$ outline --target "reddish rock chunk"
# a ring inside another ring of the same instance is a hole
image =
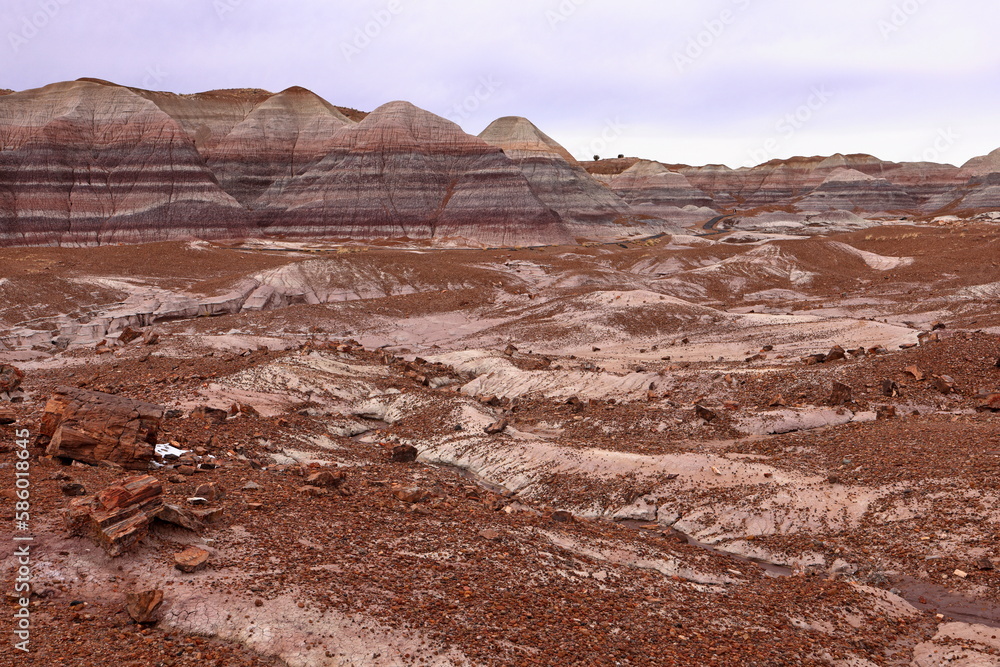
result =
[[[8,425],[16,423],[17,417],[14,411],[3,407],[0,411],[0,425]]]
[[[877,420],[881,421],[895,419],[897,416],[897,411],[895,406],[887,405],[889,406],[877,406],[876,413]]]
[[[705,407],[700,405],[695,405],[695,412],[698,418],[702,419],[707,422],[711,422],[717,418],[717,414],[713,411]]]
[[[942,375],[940,376],[935,376],[932,381],[932,386],[938,391],[943,394],[947,394],[956,393],[956,383],[954,379],[947,375]]]
[[[391,452],[391,462],[406,463],[415,461],[419,454],[418,450],[411,445],[396,445]]]
[[[502,403],[501,399],[494,395],[490,395],[479,398],[479,400],[483,403],[492,407],[499,407]]]
[[[833,361],[846,359],[846,353],[844,349],[839,345],[835,345],[825,356],[823,360],[825,362],[829,362]]]
[[[158,520],[178,526],[194,532],[200,532],[204,527],[199,517],[194,513],[178,506],[170,504],[164,504],[154,517]]]
[[[921,381],[925,378],[925,374],[917,365],[912,365],[905,368],[904,371],[913,377],[916,381]]]
[[[149,525],[162,509],[162,486],[154,476],[143,475],[126,479],[103,490],[95,496],[88,496],[72,500],[65,514],[65,520],[72,534],[90,537],[112,557],[119,556],[127,551],[146,535]]]
[[[259,417],[260,415],[259,411],[253,406],[249,404],[241,403],[237,403],[235,412],[242,414],[252,416]]]
[[[123,344],[127,344],[141,337],[142,337],[142,332],[131,327],[127,327],[120,333],[118,341]]]
[[[193,513],[199,521],[206,523],[213,523],[221,519],[224,515],[224,510],[220,507],[211,508],[202,510],[193,510]]]
[[[229,413],[225,410],[220,409],[207,406],[199,406],[191,412],[191,418],[196,419],[204,419],[219,424],[226,422],[228,418]]]
[[[495,422],[484,428],[484,432],[490,435],[493,435],[502,433],[509,427],[509,422],[507,418],[503,418]]]
[[[853,392],[852,387],[834,380],[830,398],[830,404],[834,406],[843,405],[853,401]]]
[[[51,456],[75,460],[94,465],[106,460],[130,470],[146,470],[153,457],[157,434],[165,407],[114,395],[68,387],[59,387],[47,403],[41,421],[39,443],[47,446],[46,453]]]
[[[126,479],[115,485],[105,488],[96,495],[96,501],[104,510],[113,510],[143,503],[151,499],[158,499],[162,493],[162,487],[158,480],[150,475],[143,475]]]
[[[412,504],[420,502],[430,495],[422,489],[415,487],[394,488],[392,491],[393,496],[402,501]]]
[[[19,388],[24,377],[24,373],[19,369],[14,366],[7,364],[0,364],[0,393],[11,393],[15,391]]]
[[[1000,393],[993,393],[986,397],[983,403],[976,408],[978,412],[1000,412]]]
[[[203,498],[211,502],[222,500],[225,496],[225,489],[220,485],[214,482],[199,485],[193,494],[197,497]]]
[[[897,397],[900,395],[899,386],[896,382],[887,379],[882,382],[881,388],[883,396],[890,397]]]
[[[207,564],[210,556],[209,552],[199,547],[192,546],[179,553],[174,555],[175,568],[185,573],[194,573],[204,568]]]
[[[313,486],[318,487],[335,488],[341,486],[346,480],[347,474],[342,471],[337,471],[323,470],[311,474],[306,479],[307,484]]]
[[[940,336],[938,333],[928,332],[923,332],[918,335],[918,340],[921,345],[925,345],[932,342],[940,342]]]
[[[162,590],[148,590],[134,593],[128,593],[126,596],[126,610],[130,617],[137,623],[148,623],[152,621],[155,614],[162,604],[164,598],[164,594]]]

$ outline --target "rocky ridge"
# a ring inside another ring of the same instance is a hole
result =
[[[7,245],[86,245],[149,242],[189,238],[218,239],[274,238],[385,239],[486,246],[556,244],[574,240],[613,241],[701,227],[720,216],[784,213],[792,217],[841,210],[871,219],[974,217],[1000,209],[1000,165],[995,152],[959,167],[926,162],[892,163],[864,154],[789,158],[738,170],[719,165],[691,166],[628,158],[579,163],[564,148],[525,118],[501,117],[475,138],[444,119],[400,101],[387,104],[369,114],[335,106],[299,86],[276,93],[255,89],[220,90],[182,95],[124,87],[97,79],[83,79],[0,96],[0,243]]]

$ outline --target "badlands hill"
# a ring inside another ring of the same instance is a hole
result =
[[[0,95],[0,245],[81,245],[152,242],[191,238],[214,239],[241,238],[404,239],[492,245],[534,245],[652,235],[702,225],[720,216],[784,212],[794,217],[842,210],[868,218],[931,217],[944,214],[973,215],[1000,208],[1000,158],[996,152],[972,160],[961,168],[943,164],[885,162],[867,154],[774,160],[750,169],[663,164],[635,158],[578,163],[568,151],[525,118],[505,116],[474,137],[447,120],[405,102],[391,102],[369,113],[336,106],[300,86],[274,93],[258,89],[221,90],[185,95],[129,88],[98,79],[83,79]]]
[[[875,216],[931,217],[946,214],[975,215],[1000,207],[1000,192],[991,190],[990,176],[1000,171],[1000,150],[987,156],[974,158],[961,168],[952,165],[927,162],[893,163],[865,154],[801,157],[770,161],[752,168],[732,169],[723,165],[692,166],[684,165],[662,165],[665,169],[685,176],[690,184],[710,197],[712,207],[721,212],[741,213],[756,209],[793,211],[803,213],[834,209]],[[634,158],[596,161],[587,165],[588,171],[606,182],[624,176],[643,161]]]
[[[595,180],[572,156],[569,152],[525,118],[505,117],[494,122],[480,134],[480,138],[489,144],[500,148],[522,170],[533,191],[545,205],[558,212],[561,218],[575,226],[580,235],[586,235],[589,226],[610,224],[629,213],[629,207],[622,199]]]

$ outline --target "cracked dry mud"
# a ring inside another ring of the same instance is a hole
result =
[[[982,407],[1000,387],[1000,275],[996,263],[1000,228],[973,224],[946,228],[886,227],[833,236],[734,244],[682,236],[615,246],[480,250],[344,246],[323,252],[181,243],[83,249],[0,249],[0,361],[25,371],[12,425],[0,427],[4,522],[13,520],[13,429],[38,430],[46,400],[60,385],[110,393],[165,406],[159,438],[218,467],[181,469],[182,459],[153,469],[167,503],[210,513],[203,532],[157,523],[132,551],[113,559],[87,538],[69,536],[60,514],[71,500],[62,489],[76,482],[90,495],[136,473],[107,466],[71,465],[32,449],[34,564],[32,654],[0,653],[0,664],[75,665],[965,665],[1000,665],[1000,433],[997,414]],[[153,588],[165,592],[154,623],[138,626],[125,611],[125,594]],[[188,574],[174,568],[174,555],[190,545],[209,551],[208,567]],[[118,340],[126,326],[160,334],[156,345]],[[313,486],[306,478],[327,467],[345,473],[344,482]],[[221,499],[190,502],[206,482],[226,490]],[[229,412],[221,423],[191,413],[201,405]],[[398,444],[416,448],[416,462],[392,461]],[[834,382],[849,387],[847,402],[830,403]],[[813,363],[837,344],[845,358]],[[5,541],[0,558],[12,563],[12,543]]]

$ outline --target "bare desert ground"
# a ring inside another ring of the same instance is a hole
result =
[[[0,399],[0,457],[3,521],[15,526],[17,430],[29,430],[31,515],[22,535],[31,536],[31,655],[3,648],[0,665],[675,665],[1000,666],[1000,225],[958,221],[947,224],[884,225],[847,233],[788,236],[759,233],[669,235],[637,242],[531,248],[445,249],[416,245],[173,242],[135,246],[0,248],[0,361],[24,373]],[[154,444],[171,445],[150,462],[131,450],[89,462],[62,445],[100,420],[105,395],[158,406]],[[156,509],[116,501],[123,482],[145,475]],[[126,608],[129,593],[162,591],[142,624]],[[97,515],[127,509],[128,540]],[[73,416],[49,400],[61,391],[83,403]],[[4,636],[20,600],[5,592]],[[3,541],[0,561],[14,563],[16,542]]]

